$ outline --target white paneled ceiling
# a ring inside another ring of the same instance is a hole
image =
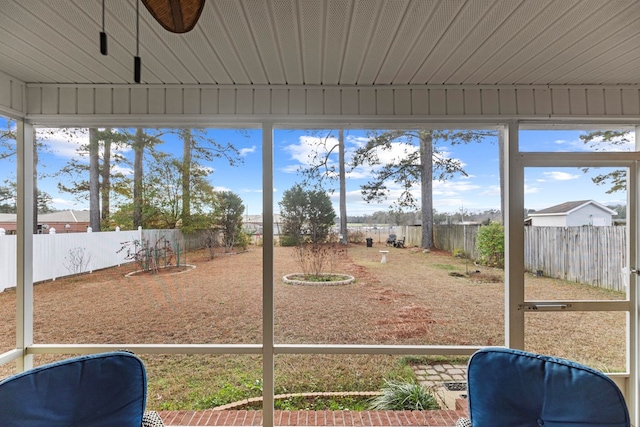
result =
[[[166,32],[141,5],[140,50],[143,84],[330,85],[449,85],[508,84],[529,85],[640,84],[640,2],[636,0],[207,0],[200,20],[192,32],[180,35]],[[122,84],[133,83],[133,57],[136,51],[136,0],[106,0],[106,30],[109,40],[109,55],[103,57],[99,51],[99,35],[102,23],[101,0],[0,0],[0,71],[28,83]]]

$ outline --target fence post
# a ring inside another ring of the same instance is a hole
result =
[[[56,267],[58,263],[56,240],[56,229],[52,227],[49,230],[49,234],[51,253],[52,255],[49,261],[51,265],[51,272],[52,280],[55,281],[57,277],[56,276]]]
[[[94,239],[92,233],[92,227],[88,226],[90,227],[87,227],[88,241],[89,242],[88,246],[89,248],[94,247],[93,242]],[[89,261],[89,273],[92,273],[93,271],[93,261],[91,258]]]
[[[117,265],[118,267],[121,266],[121,262],[122,256],[121,257],[118,253],[117,258]],[[118,233],[120,232],[120,227],[118,226],[115,227],[115,232]]]

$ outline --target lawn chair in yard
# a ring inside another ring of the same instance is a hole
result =
[[[95,427],[149,427],[163,426],[162,421],[156,412],[145,413],[147,380],[143,362],[136,356],[127,352],[119,351],[76,357],[40,366],[12,376],[0,382],[0,425],[4,427],[65,427],[72,426]]]
[[[394,245],[396,240],[396,234],[390,234],[387,239],[386,242],[386,244],[387,246]]]
[[[609,377],[594,369],[568,360],[511,349],[499,348],[486,348],[478,351],[472,355],[468,363],[467,386],[469,418],[458,419],[457,427],[535,426],[556,427],[592,427],[596,426],[619,427],[630,427],[630,419],[623,395],[617,386]]]
[[[393,242],[393,246],[397,248],[404,248],[405,246],[405,237],[401,238],[403,239],[397,239]]]

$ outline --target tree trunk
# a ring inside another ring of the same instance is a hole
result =
[[[190,194],[191,174],[191,163],[192,157],[191,153],[192,145],[192,135],[190,129],[182,129],[180,133],[183,140],[183,156],[182,179],[182,213],[181,215],[183,227],[189,225],[190,221],[190,210],[191,202]]]
[[[345,156],[344,133],[344,129],[339,129],[339,159],[340,203],[340,223],[341,243],[346,245],[348,242],[346,196],[346,177]]]
[[[104,142],[103,158],[101,174],[102,175],[101,196],[101,222],[106,226],[108,226],[110,210],[110,193],[111,189],[110,174],[110,158],[111,136],[111,129],[107,128],[104,132],[105,137]]]
[[[90,226],[94,232],[100,231],[100,206],[99,159],[99,143],[98,130],[95,128],[89,128],[89,188]]]
[[[143,129],[137,127],[133,145],[134,153],[134,173],[133,196],[133,224],[136,229],[143,225],[142,212],[142,184],[143,170],[144,138],[144,134]]]
[[[433,136],[432,131],[423,131],[419,132],[420,138],[420,157],[422,170],[421,171],[421,197],[422,235],[422,248],[429,249],[434,247],[433,236],[433,190],[432,186],[433,182]]]

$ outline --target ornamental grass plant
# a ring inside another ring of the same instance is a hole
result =
[[[441,409],[432,390],[414,382],[401,381],[397,380],[386,380],[381,394],[372,398],[369,407],[372,410],[430,410]]]

